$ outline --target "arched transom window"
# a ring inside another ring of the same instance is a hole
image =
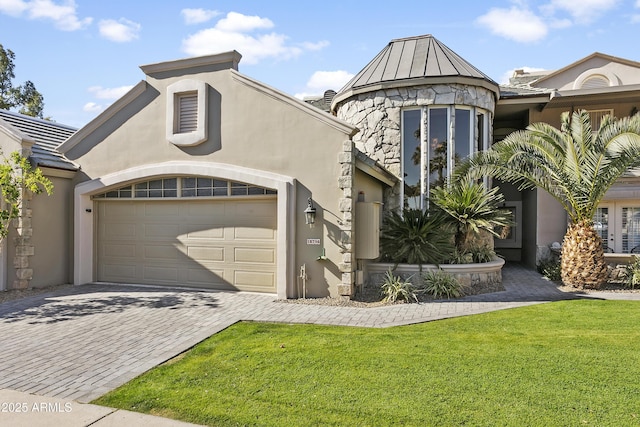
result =
[[[244,183],[207,177],[190,177],[178,177],[160,178],[131,184],[93,196],[94,199],[168,198],[217,197],[277,195],[275,190]]]

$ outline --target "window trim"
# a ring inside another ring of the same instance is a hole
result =
[[[207,84],[203,81],[189,79],[185,79],[172,84],[167,87],[166,114],[166,137],[168,141],[177,146],[195,146],[207,140],[208,131],[207,127]],[[179,133],[180,97],[187,95],[191,95],[195,93],[197,97],[196,103],[197,108],[196,130],[189,132]]]
[[[598,68],[596,69],[590,69],[585,71],[576,78],[573,85],[573,90],[602,90],[602,88],[598,88],[592,89],[583,88],[584,82],[592,78],[597,77],[603,78],[608,80],[608,87],[620,85],[617,75],[603,68]]]

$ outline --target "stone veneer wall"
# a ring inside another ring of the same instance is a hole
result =
[[[352,138],[356,148],[376,161],[397,177],[401,179],[401,111],[406,108],[420,106],[466,106],[483,108],[489,115],[489,141],[492,140],[491,126],[496,102],[494,92],[481,87],[456,84],[447,85],[439,84],[400,88],[384,89],[356,95],[341,103],[337,108],[337,117],[358,127],[361,131]],[[395,210],[401,206],[401,182],[385,192],[385,210]]]
[[[338,160],[340,167],[339,186],[343,192],[343,195],[339,202],[339,209],[342,215],[341,226],[341,241],[342,261],[339,265],[342,278],[341,283],[338,287],[338,294],[342,297],[351,297],[354,293],[354,265],[353,236],[352,224],[354,203],[353,196],[354,164],[354,156],[353,143],[350,139],[343,143],[343,150],[338,156]]]
[[[9,287],[11,289],[28,289],[33,275],[33,270],[30,264],[30,257],[34,255],[35,251],[32,241],[32,212],[30,204],[33,194],[27,190],[22,191],[18,218],[14,218],[14,223],[16,234],[13,240],[15,247],[15,254],[13,262],[16,275],[12,283]],[[27,157],[31,155],[31,148],[24,148],[20,151],[22,156]]]

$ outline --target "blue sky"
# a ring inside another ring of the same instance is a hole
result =
[[[501,82],[516,68],[558,69],[596,51],[640,62],[640,0],[505,0],[475,1],[471,0],[379,2],[349,0],[313,2],[297,0],[172,1],[120,0],[101,1],[77,0],[0,0],[0,44],[16,53],[14,85],[30,79],[45,98],[45,115],[58,122],[78,127],[83,126],[144,77],[140,65],[238,49],[243,56],[239,71],[293,96],[319,94],[330,88],[337,90],[354,74],[361,70],[391,39],[431,34],[496,81]]]

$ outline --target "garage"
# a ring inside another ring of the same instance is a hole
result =
[[[135,198],[139,186],[130,187],[134,197],[128,198],[128,189],[107,193],[94,199],[97,216],[97,281],[106,282],[195,287],[211,289],[225,289],[276,293],[277,199],[275,195],[252,196],[249,190],[244,198],[229,182],[229,194],[239,195],[226,197],[181,198],[171,197],[165,199]]]

